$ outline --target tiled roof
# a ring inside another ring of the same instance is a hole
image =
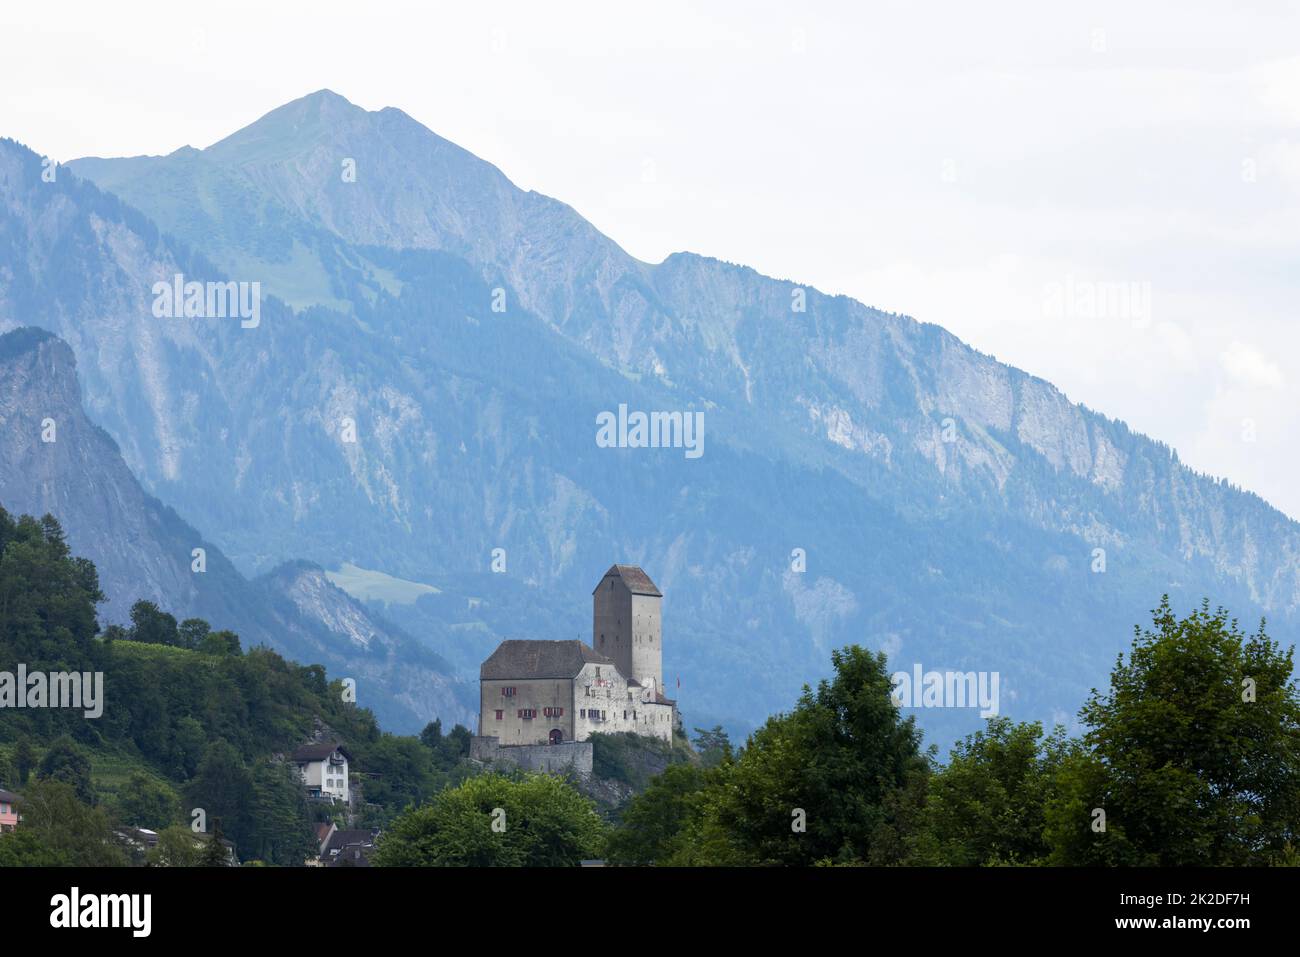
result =
[[[371,867],[370,854],[373,848],[369,846],[350,845],[344,848],[329,861],[328,867]]]
[[[322,761],[327,759],[336,751],[342,752],[345,757],[351,760],[352,756],[344,746],[338,743],[323,742],[325,743],[315,743],[301,746],[293,752],[292,759],[296,762],[303,762]]]
[[[9,803],[14,803],[20,800],[21,796],[13,792],[2,789],[0,789],[0,802]]]
[[[480,678],[487,680],[545,678],[571,678],[577,675],[587,663],[615,666],[614,661],[599,654],[583,642],[575,639],[560,641],[538,640],[504,640],[480,668]]]
[[[326,856],[333,851],[340,851],[348,846],[355,846],[366,847],[373,846],[375,835],[372,830],[339,830],[332,835],[325,849]]]
[[[606,572],[601,581],[593,591],[593,595],[604,584],[605,580],[611,577],[620,578],[632,594],[662,597],[662,593],[650,578],[639,566],[615,564]]]

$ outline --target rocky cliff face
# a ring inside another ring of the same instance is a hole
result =
[[[747,723],[789,703],[801,683],[826,671],[828,649],[852,641],[887,650],[898,665],[1001,671],[1007,712],[1049,720],[1071,714],[1162,591],[1185,603],[1209,594],[1247,619],[1264,611],[1286,638],[1300,604],[1300,527],[1254,496],[1184,468],[1170,449],[1071,402],[1049,384],[974,351],[939,328],[689,253],[652,265],[635,261],[561,202],[514,188],[503,174],[392,109],[368,113],[324,92],[287,105],[209,149],[127,160],[80,160],[45,184],[35,155],[11,143],[0,148],[0,324],[36,323],[65,337],[79,358],[90,414],[112,434],[144,486],[211,533],[246,574],[302,557],[332,569],[345,561],[444,589],[391,612],[422,643],[465,665],[499,637],[589,637],[589,591],[613,560],[642,563],[665,592],[665,673],[681,677],[687,721]],[[151,314],[150,287],[171,275],[264,283],[262,322],[253,330],[222,319],[159,320]],[[705,455],[688,460],[679,449],[599,448],[595,416],[619,408],[704,412]],[[920,716],[945,732],[979,724],[967,715]],[[504,549],[504,571],[493,572],[493,549]]]
[[[179,216],[195,206],[168,196],[193,197],[216,181],[276,222],[295,223],[300,233],[316,229],[356,247],[443,250],[471,262],[487,283],[503,283],[522,310],[534,314],[608,367],[659,383],[682,405],[730,407],[756,435],[776,421],[825,443],[892,464],[902,457],[930,463],[948,494],[1004,492],[1019,460],[1010,443],[1059,474],[1095,486],[1123,517],[1117,522],[1051,494],[1021,506],[1045,527],[1115,544],[1139,538],[1188,559],[1204,560],[1242,583],[1265,608],[1292,611],[1300,607],[1300,558],[1294,526],[1258,502],[1237,509],[1236,490],[1181,468],[1168,448],[1133,435],[1121,424],[1076,406],[1049,384],[977,352],[941,330],[719,261],[681,253],[656,266],[635,261],[562,202],[515,188],[500,171],[433,133],[396,108],[367,113],[327,90],[288,104],[206,150],[167,158],[77,161],[72,165],[204,249],[207,224]],[[258,270],[257,231],[232,221],[223,232],[224,266]],[[1289,531],[1273,559],[1254,548],[1245,512]],[[355,163],[355,181],[344,179],[342,162]],[[165,193],[154,188],[159,178],[171,186]]]
[[[0,503],[13,514],[54,515],[63,525],[73,552],[96,562],[103,591],[110,598],[99,610],[104,621],[128,624],[129,607],[140,598],[187,615],[221,621],[229,619],[245,583],[218,548],[142,489],[121,458],[114,441],[83,412],[72,348],[47,331],[22,327],[0,337]],[[202,572],[191,570],[201,557]]]
[[[302,662],[325,663],[332,677],[353,677],[358,686],[360,704],[373,708],[389,726],[415,731],[438,716],[447,724],[472,722],[473,689],[451,677],[449,666],[395,626],[363,608],[328,581],[317,566],[289,565],[255,582],[249,583],[211,541],[142,489],[121,458],[115,442],[83,413],[74,355],[68,345],[47,331],[23,326],[0,336],[0,504],[13,514],[54,515],[64,527],[72,551],[95,562],[107,601],[100,607],[100,621],[129,624],[129,609],[136,600],[150,600],[181,618],[198,617],[239,632],[246,646],[264,643]]]
[[[399,628],[365,608],[330,581],[321,567],[307,562],[291,562],[256,580],[256,586],[278,599],[275,619],[298,661],[325,662],[332,676],[352,678],[355,682],[357,704],[383,712],[385,728],[413,733],[437,716],[447,728],[458,723],[474,729],[477,723],[477,683],[455,677],[446,662]]]

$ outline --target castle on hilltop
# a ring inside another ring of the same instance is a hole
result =
[[[481,666],[479,735],[495,751],[512,746],[560,746],[585,741],[594,732],[629,732],[670,741],[678,719],[675,702],[663,694],[661,613],[662,593],[641,567],[615,564],[607,571],[593,592],[593,626],[591,646],[579,640],[504,640]]]

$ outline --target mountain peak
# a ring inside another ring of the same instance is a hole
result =
[[[54,333],[37,327],[22,326],[0,335],[0,365],[6,368],[6,374],[18,374],[17,365],[29,370],[22,375],[34,375],[43,382],[47,398],[79,406],[81,399],[74,352],[66,342]]]
[[[12,358],[23,353],[36,350],[45,342],[62,342],[57,335],[47,330],[32,326],[21,326],[0,335],[0,359]],[[66,353],[71,359],[71,349]]]
[[[260,154],[267,151],[277,155],[287,149],[293,151],[316,143],[332,141],[347,130],[368,124],[370,113],[329,89],[322,89],[277,107],[253,122],[209,147],[205,152],[218,156],[225,153]]]
[[[323,88],[306,95],[293,102],[308,102],[329,103],[345,105],[350,107],[354,105],[344,97],[327,88]]]
[[[325,88],[316,91],[290,101],[270,111],[264,118],[286,111],[307,113],[328,111],[343,112],[367,112],[360,107],[354,104],[345,97]]]

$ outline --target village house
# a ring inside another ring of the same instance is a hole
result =
[[[291,759],[297,766],[309,795],[315,799],[348,803],[350,799],[349,778],[349,764],[352,757],[345,747],[336,743],[325,742],[303,745],[293,752]]]
[[[20,817],[17,810],[17,804],[21,799],[19,795],[13,792],[0,788],[0,833],[7,833],[15,831],[20,821]]]
[[[326,842],[321,853],[321,865],[331,867],[370,867],[370,860],[379,832],[375,830],[339,830],[335,829]]]
[[[504,640],[481,667],[479,736],[495,748],[584,742],[594,732],[629,732],[670,741],[677,721],[676,703],[663,694],[661,615],[662,593],[641,567],[614,564],[593,590],[593,629],[591,646],[579,640]]]
[[[336,824],[330,820],[326,822],[318,822],[314,828],[314,833],[315,841],[318,847],[318,856],[324,854],[329,841],[338,829]]]

